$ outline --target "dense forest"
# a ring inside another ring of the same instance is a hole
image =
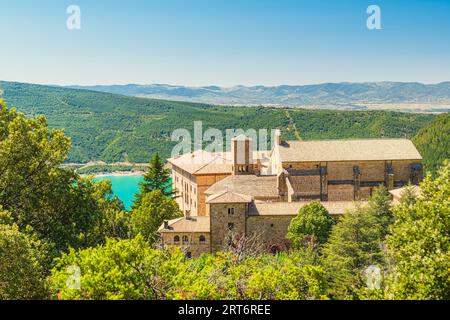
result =
[[[82,177],[72,170],[61,167],[70,149],[70,140],[61,130],[50,129],[44,116],[31,118],[9,108],[0,99],[0,300],[21,299],[252,299],[450,299],[450,231],[450,165],[448,161],[434,176],[428,175],[420,186],[420,196],[408,187],[397,205],[393,204],[386,189],[381,187],[375,190],[367,205],[358,206],[335,221],[320,202],[312,202],[302,208],[291,222],[285,238],[291,242],[289,251],[273,254],[256,239],[249,237],[231,237],[239,243],[225,241],[222,252],[189,259],[182,250],[163,247],[159,244],[157,229],[163,221],[178,217],[181,213],[167,186],[170,174],[159,157],[153,156],[132,212],[125,212],[121,201],[112,195],[109,181],[94,182],[91,177]]]
[[[440,165],[447,159],[450,159],[450,112],[437,116],[432,122],[421,128],[413,140],[414,143],[423,157],[425,167],[429,170],[435,172]]]
[[[319,139],[401,137],[412,138],[418,130],[433,120],[435,116],[427,114],[421,114],[379,111],[345,111],[292,109],[257,107],[230,107],[140,98],[83,90],[7,82],[0,82],[0,93],[9,105],[29,116],[45,115],[51,128],[64,128],[66,134],[71,138],[72,146],[67,161],[84,163],[95,160],[102,160],[108,162],[126,161],[137,162],[147,162],[153,152],[159,152],[162,157],[167,157],[174,144],[170,137],[173,129],[184,128],[192,131],[194,121],[203,121],[204,131],[211,127],[224,131],[229,128],[240,129],[268,129],[281,128],[285,139]]]

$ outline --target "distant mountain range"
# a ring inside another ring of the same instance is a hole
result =
[[[227,105],[252,105],[318,108],[357,109],[383,109],[409,111],[446,112],[450,111],[450,82],[444,82],[437,84],[407,83],[401,82],[383,82],[351,83],[345,82],[343,83],[329,83],[297,86],[285,85],[269,87],[265,86],[236,86],[227,88],[216,86],[192,87],[168,85],[164,84],[139,85],[135,84],[123,85],[73,86],[70,88],[83,89],[132,96],[193,102]]]

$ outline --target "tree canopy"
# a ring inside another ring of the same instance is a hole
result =
[[[45,299],[49,297],[45,284],[45,280],[47,276],[48,265],[47,246],[32,235],[31,230],[27,230],[27,233],[20,232],[18,226],[12,222],[11,216],[5,212],[0,212],[0,300],[19,299]]]
[[[230,299],[324,299],[326,286],[324,273],[321,267],[307,262],[299,254],[259,255],[240,262],[232,253],[220,253],[216,255],[205,255],[197,259],[187,259],[184,253],[179,249],[168,250],[152,249],[141,235],[131,240],[109,240],[105,245],[76,251],[74,250],[58,259],[50,277],[52,295],[61,299]],[[74,290],[66,285],[73,275],[70,271],[71,265],[80,267],[79,280],[79,290]]]
[[[431,123],[429,123],[420,129],[413,139],[414,143],[424,159],[425,170],[434,173],[440,168],[446,159],[450,159],[450,113],[444,113],[435,118]]]
[[[383,271],[386,265],[386,260],[383,252],[384,242],[387,230],[391,222],[390,200],[384,188],[380,188],[373,193],[367,206],[359,206],[352,210],[346,212],[339,222],[334,226],[328,241],[323,250],[324,257],[323,258],[324,268],[328,273],[330,286],[329,293],[333,298],[344,299],[356,299],[360,298],[361,291],[366,285],[366,280],[364,275],[364,271],[371,266],[375,266]]]
[[[114,210],[119,212],[124,207],[119,200],[112,196],[111,185],[103,182],[94,182],[90,177],[81,177],[70,170],[61,169],[61,165],[66,158],[70,147],[70,139],[64,135],[64,131],[55,129],[49,130],[45,117],[28,118],[14,109],[8,109],[4,103],[0,100],[0,206],[9,212],[21,231],[30,226],[40,239],[44,240],[52,246],[55,254],[60,250],[66,250],[69,246],[76,247],[84,247],[104,241],[105,237],[100,230],[105,227],[105,212]]]
[[[147,240],[153,243],[158,239],[158,235],[157,230],[165,220],[169,220],[183,216],[177,204],[173,199],[166,196],[158,189],[145,194],[145,195],[140,206],[132,211],[131,218],[133,229],[135,235],[140,234]]]
[[[314,201],[300,208],[298,215],[292,219],[288,229],[287,238],[291,241],[294,248],[298,248],[306,244],[315,242],[316,240],[320,245],[326,242],[328,238],[335,221],[321,203],[317,201]]]
[[[388,254],[394,261],[394,266],[388,277],[385,294],[385,298],[390,299],[450,299],[450,169],[450,162],[448,162],[439,170],[434,180],[429,174],[420,186],[420,196],[412,202],[405,198],[393,210],[395,221],[392,226],[391,233],[387,240]]]

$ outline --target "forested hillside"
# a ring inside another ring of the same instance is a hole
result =
[[[101,160],[109,162],[128,160],[134,162],[146,162],[156,150],[165,157],[169,155],[174,143],[169,140],[173,129],[182,128],[192,130],[194,121],[203,121],[204,130],[213,127],[222,130],[229,128],[256,129],[265,128],[270,129],[281,128],[285,139],[295,139],[299,136],[307,139],[402,137],[413,138],[419,129],[434,119],[434,115],[376,111],[344,111],[289,109],[254,107],[230,107],[139,98],[84,90],[6,82],[0,82],[0,93],[9,105],[30,116],[45,115],[51,128],[64,128],[66,133],[72,140],[72,146],[67,162],[87,162],[93,160]]]
[[[450,114],[446,113],[439,116],[430,123],[421,129],[419,131],[413,140],[424,159],[424,163],[427,169],[435,171],[439,168],[446,159],[450,159]]]

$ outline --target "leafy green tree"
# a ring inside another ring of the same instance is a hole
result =
[[[144,176],[144,181],[140,183],[140,192],[136,194],[136,198],[133,205],[133,209],[138,208],[142,203],[142,201],[145,195],[153,191],[158,190],[164,195],[168,197],[171,197],[175,195],[175,190],[172,189],[171,174],[170,170],[164,166],[164,163],[161,159],[158,153],[154,153],[150,161],[148,169]]]
[[[108,240],[105,245],[81,250],[73,250],[56,260],[49,281],[52,295],[61,299],[225,299],[325,299],[326,287],[326,279],[324,271],[320,266],[313,264],[300,253],[294,253],[274,255],[257,255],[241,261],[231,252],[223,252],[216,255],[204,255],[198,258],[186,259],[185,254],[178,248],[168,250],[154,249],[139,235],[133,240]],[[79,268],[78,288],[70,288],[73,267]]]
[[[61,166],[66,157],[70,147],[70,141],[61,130],[49,130],[45,117],[29,118],[13,109],[8,109],[4,103],[0,100],[0,206],[11,213],[12,217],[21,231],[30,225],[38,237],[52,245],[54,255],[70,246],[77,248],[92,245],[104,241],[105,237],[97,232],[101,229],[99,225],[104,217],[104,211],[109,207],[118,209],[118,199],[111,199],[111,188],[100,183],[94,183],[91,178],[83,178],[69,170],[62,170]]]
[[[16,224],[11,224],[12,218],[5,213],[0,213],[0,300],[4,300],[45,299],[49,297],[45,284],[47,259],[47,249],[45,245],[34,237],[28,228],[29,233],[22,233]]]
[[[325,243],[328,238],[335,221],[321,203],[317,201],[313,201],[300,209],[298,215],[294,218],[292,220],[288,228],[287,238],[291,241],[294,248],[299,248],[312,242],[317,241],[321,244]]]
[[[387,238],[388,251],[394,262],[394,266],[390,273],[386,282],[385,298],[390,299],[450,299],[450,162],[448,161],[439,171],[435,180],[429,174],[420,186],[420,196],[413,201],[409,197],[402,199],[398,205],[394,208],[395,222],[392,227],[392,234]]]
[[[145,195],[140,206],[132,212],[131,222],[133,229],[135,235],[140,234],[147,240],[153,243],[158,239],[157,230],[165,220],[173,219],[182,216],[177,203],[173,199],[166,196],[159,190],[155,190]]]
[[[124,208],[123,202],[114,194],[113,196],[111,180],[101,180],[94,183],[92,191],[89,192],[97,202],[98,211],[101,212],[99,219],[94,226],[96,227],[91,232],[94,238],[90,241],[95,244],[105,242],[103,241],[107,238],[129,239],[131,235],[131,215]]]
[[[306,299],[320,299],[325,298],[326,286],[326,279],[324,271],[320,266],[311,264],[300,254],[295,253],[272,255],[265,254],[249,257],[242,261],[234,254],[230,252],[221,252],[215,255],[205,255],[197,259],[188,260],[179,270],[172,287],[168,294],[168,299],[237,299],[241,300]]]
[[[77,251],[72,249],[66,254],[56,260],[49,279],[52,294],[56,298],[67,300],[75,299],[96,300],[116,300],[120,299],[131,300],[156,299],[165,299],[172,282],[185,260],[185,256],[181,250],[165,251],[157,249],[152,249],[142,236],[137,236],[136,238],[128,240],[109,239],[106,244]],[[79,286],[74,288],[67,285],[73,276],[71,270],[74,266],[79,268]]]

